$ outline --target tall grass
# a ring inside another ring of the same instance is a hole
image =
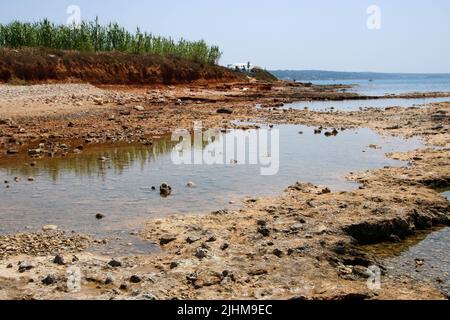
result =
[[[12,22],[8,24],[0,24],[0,47],[16,48],[27,47],[40,47],[64,50],[75,50],[89,52],[111,52],[115,51],[139,54],[154,54],[182,58],[204,63],[217,64],[222,54],[218,46],[210,46],[203,41],[189,41],[182,39],[178,41],[166,37],[156,36],[146,32],[142,33],[139,28],[133,34],[116,23],[111,23],[106,26],[99,25],[98,19],[92,22],[82,22],[79,26],[57,25],[45,19],[39,22],[32,23]]]

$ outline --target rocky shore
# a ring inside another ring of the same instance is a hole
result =
[[[389,274],[379,258],[365,252],[360,246],[388,241],[399,241],[419,230],[450,224],[450,202],[439,194],[439,190],[450,187],[450,102],[419,108],[366,109],[352,112],[332,111],[323,112],[283,109],[281,104],[298,100],[355,98],[355,94],[336,91],[337,87],[319,87],[281,82],[276,84],[256,83],[242,83],[150,88],[111,87],[99,89],[86,85],[19,87],[0,86],[0,149],[3,157],[26,157],[63,156],[68,153],[83,151],[82,145],[108,141],[138,141],[146,143],[177,128],[191,128],[193,120],[202,120],[205,127],[233,128],[233,119],[270,124],[302,124],[316,126],[318,134],[337,133],[348,128],[368,127],[383,135],[420,136],[428,144],[427,148],[406,153],[391,153],[389,157],[406,161],[410,164],[401,168],[386,167],[364,172],[349,173],[347,178],[360,183],[359,189],[334,193],[324,186],[316,186],[300,182],[288,188],[277,197],[248,199],[240,210],[214,212],[207,215],[189,215],[147,221],[140,234],[141,239],[160,245],[161,250],[153,254],[121,257],[105,257],[85,250],[95,241],[86,236],[52,231],[35,234],[0,236],[0,298],[9,299],[283,299],[447,299],[433,282],[418,285],[409,277]],[[381,273],[380,288],[368,288],[367,282],[372,276],[370,267],[378,267]]]

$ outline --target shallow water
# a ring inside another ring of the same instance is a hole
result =
[[[342,111],[356,111],[362,108],[378,108],[383,109],[389,107],[393,107],[397,106],[406,107],[421,106],[432,103],[446,102],[450,102],[450,96],[445,98],[431,98],[409,99],[380,99],[358,100],[330,101],[304,101],[285,104],[283,108],[303,109],[306,108],[316,111],[325,111],[329,110]]]
[[[175,165],[171,160],[171,152],[176,144],[165,138],[150,147],[132,144],[90,146],[81,154],[60,158],[40,159],[34,168],[15,157],[0,161],[0,181],[9,180],[10,189],[0,185],[0,233],[10,233],[27,230],[39,230],[45,224],[56,224],[62,229],[104,236],[126,236],[129,232],[140,228],[144,219],[175,214],[208,212],[225,208],[235,208],[245,196],[261,196],[278,194],[289,185],[299,181],[329,186],[333,190],[343,190],[355,188],[355,184],[345,180],[344,176],[350,172],[386,166],[401,166],[403,162],[387,159],[383,154],[396,150],[410,150],[421,146],[420,140],[381,137],[368,129],[342,131],[335,137],[314,134],[311,127],[285,125],[276,127],[280,134],[280,163],[278,175],[260,176],[260,165]],[[172,195],[163,199],[157,191],[151,190],[152,185],[158,188],[163,181],[169,183],[173,189]],[[382,146],[381,151],[368,148],[369,143]],[[96,213],[102,213],[107,216],[98,222],[95,217]],[[193,189],[185,186],[190,180],[196,185]],[[35,182],[26,181],[28,176],[34,176]],[[16,176],[21,177],[20,182],[13,182]],[[107,157],[108,161],[99,161],[100,157]]]
[[[368,80],[327,80],[311,81],[315,84],[334,84],[355,85],[355,87],[346,91],[358,93],[362,95],[375,96],[381,96],[391,94],[400,94],[420,92],[450,92],[450,78],[407,78],[403,79],[376,79],[371,82]]]
[[[450,294],[450,227],[442,227],[431,231],[421,231],[414,235],[399,243],[386,243],[375,245],[367,246],[366,249],[371,252],[384,259],[384,263],[390,275],[405,275],[421,281],[426,281],[438,287],[449,296]],[[450,191],[442,193],[446,197],[450,200]]]

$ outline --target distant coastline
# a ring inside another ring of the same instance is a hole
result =
[[[272,70],[271,73],[282,80],[300,80],[307,81],[330,80],[379,80],[381,79],[386,80],[393,79],[391,80],[410,79],[435,79],[450,78],[450,73],[388,73],[366,72],[348,72],[332,71],[310,70]]]

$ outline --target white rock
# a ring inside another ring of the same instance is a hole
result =
[[[44,225],[42,228],[43,231],[53,231],[58,229],[58,226],[56,225]]]

